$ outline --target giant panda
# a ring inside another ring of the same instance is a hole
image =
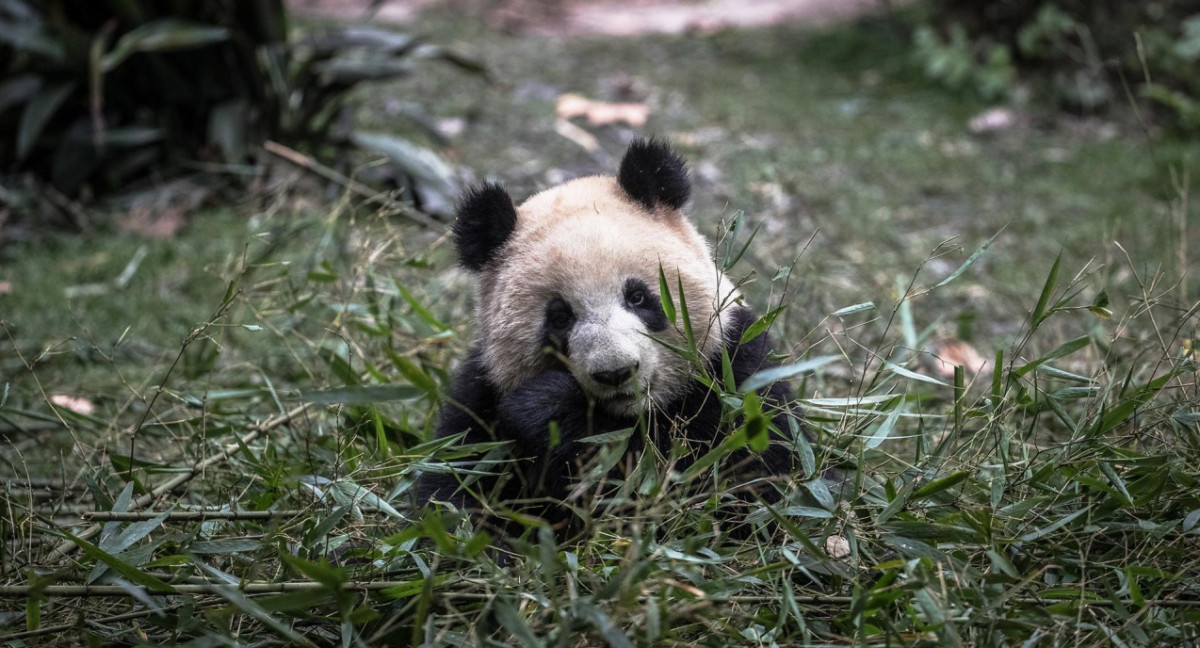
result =
[[[627,447],[630,454],[644,450],[646,439],[667,457],[675,444],[687,449],[674,467],[680,471],[736,427],[723,419],[721,402],[702,375],[722,377],[724,349],[736,383],[771,365],[767,335],[741,341],[756,317],[731,280],[715,267],[710,246],[683,213],[691,191],[685,162],[660,139],[637,139],[625,151],[617,176],[583,177],[538,193],[516,207],[503,187],[489,182],[467,190],[460,200],[452,233],[461,265],[476,277],[476,343],[456,373],[435,431],[438,438],[464,434],[460,444],[511,441],[514,472],[498,487],[494,476],[467,485],[445,470],[422,473],[414,489],[416,505],[449,504],[462,511],[496,510],[516,500],[552,502],[537,512],[552,517],[566,515],[552,506],[570,496],[575,477],[595,444],[579,443],[585,437],[642,425]],[[773,414],[771,442],[765,452],[735,452],[734,463],[751,464],[758,473],[785,479],[794,474],[794,433],[806,434],[785,385],[777,382],[761,395]],[[676,350],[688,345],[679,313],[680,294],[671,294],[677,319],[670,321],[660,300],[660,271],[670,294],[682,287],[696,349],[707,364],[699,368]],[[475,496],[504,499],[484,507]]]

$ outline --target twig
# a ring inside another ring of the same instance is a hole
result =
[[[383,193],[377,191],[318,162],[313,158],[288,147],[272,141],[266,141],[263,146],[266,151],[290,163],[338,185],[370,202],[378,202],[411,220],[436,231],[444,231],[446,226],[404,203],[395,200]]]
[[[233,588],[245,594],[262,594],[304,591],[318,591],[328,589],[328,585],[313,581],[298,581],[278,582],[253,581],[235,585],[210,583],[206,584],[180,584],[172,585],[173,592],[167,594],[215,595]],[[0,587],[0,598],[23,598],[35,593],[43,596],[74,597],[124,597],[131,596],[129,586],[101,585],[52,585],[43,587],[6,585]],[[412,586],[412,581],[358,581],[345,583],[340,586],[342,590],[364,592],[385,590],[391,588]]]
[[[33,630],[28,630],[0,636],[0,642],[8,642],[51,634],[66,632],[76,629],[85,624],[103,625],[132,620],[179,611],[179,606],[163,608],[146,609],[95,619],[80,619],[74,623],[62,624],[47,626]],[[196,604],[196,608],[224,604],[224,600],[207,603]]]
[[[304,515],[309,512],[298,510],[263,510],[261,511],[172,511],[166,513],[166,521],[240,520],[265,520],[280,517],[296,517]],[[164,514],[158,511],[126,511],[122,512],[112,511],[89,511],[79,511],[80,517],[98,522],[121,521],[121,522],[150,520]]]
[[[241,447],[252,442],[263,433],[289,422],[309,409],[313,404],[307,403],[294,408],[290,411],[271,418],[264,422],[252,425],[250,431],[240,438],[240,442],[226,447],[222,451],[199,462],[185,472],[181,473],[157,487],[150,492],[135,499],[131,504],[130,509],[139,509],[144,507],[187,482],[211,466],[220,462],[239,451]],[[68,540],[59,544],[46,558],[47,563],[67,557],[78,547],[73,541]],[[78,538],[86,540],[97,534],[102,528],[100,524],[94,524],[76,535]]]

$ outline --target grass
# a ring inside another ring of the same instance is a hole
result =
[[[603,150],[592,154],[553,133],[553,99],[566,90],[614,100],[628,87],[653,106],[651,130],[672,137],[691,161],[696,181],[695,220],[716,239],[737,211],[761,230],[733,271],[759,312],[787,303],[771,330],[792,362],[835,356],[794,380],[800,403],[820,435],[818,461],[860,467],[846,497],[836,502],[817,481],[802,483],[777,507],[750,513],[759,528],[743,539],[721,534],[726,484],[719,469],[681,476],[646,458],[630,496],[594,520],[584,540],[557,546],[544,525],[506,542],[507,564],[472,525],[442,515],[413,520],[404,497],[419,464],[455,453],[427,443],[442,389],[471,340],[469,288],[443,235],[385,219],[337,196],[306,208],[287,184],[244,203],[201,212],[177,240],[152,244],[114,233],[4,249],[0,277],[14,288],[0,299],[0,416],[4,544],[3,638],[12,643],[483,645],[1192,645],[1200,625],[1200,417],[1194,365],[1195,297],[1177,279],[1195,266],[1181,251],[1180,219],[1196,213],[1171,186],[1170,168],[1186,173],[1195,142],[1145,139],[1130,125],[1059,117],[1030,108],[1020,126],[991,136],[971,135],[964,121],[985,106],[922,84],[887,23],[808,34],[781,29],[619,42],[498,36],[452,16],[433,14],[423,27],[462,39],[497,71],[494,88],[435,73],[364,98],[366,128],[389,128],[388,99],[416,98],[469,124],[448,152],[483,176],[502,178],[518,197],[563,177],[611,171],[628,129],[596,128]],[[1000,368],[990,373],[934,374],[929,349],[948,337],[967,341]],[[49,404],[59,394],[86,398],[96,409],[89,415]],[[91,521],[81,511],[125,513],[125,519]],[[599,458],[620,454],[610,441]]]

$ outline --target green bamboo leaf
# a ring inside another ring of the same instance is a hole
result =
[[[37,142],[46,125],[78,85],[74,82],[62,82],[42,87],[26,104],[21,116],[17,133],[17,160],[24,160]]]
[[[429,395],[436,395],[438,391],[437,382],[417,364],[398,354],[393,349],[385,349],[386,354],[396,368],[409,382]]]
[[[26,102],[34,96],[42,86],[42,78],[35,74],[24,74],[17,76],[13,76],[0,84],[0,113],[5,112],[9,107]]]
[[[1129,396],[1123,399],[1113,408],[1105,412],[1096,426],[1093,435],[1102,435],[1116,427],[1128,419],[1139,409],[1147,403],[1165,387],[1166,383],[1178,375],[1180,371],[1176,369],[1139,387]]]
[[[856,304],[836,310],[832,314],[832,316],[841,317],[856,313],[874,310],[876,307],[874,303],[870,301]]]
[[[676,311],[662,266],[660,264],[659,273],[660,301],[665,314],[672,325],[677,325]]]
[[[992,244],[1001,232],[998,232],[993,235],[951,274],[934,286],[934,288],[939,288],[953,281],[961,275],[983,255]]]
[[[685,338],[688,344],[688,348],[692,357],[696,357],[697,353],[697,342],[695,337],[689,312],[681,276],[677,276],[677,282],[679,305],[679,309],[682,319]]]
[[[1048,315],[1046,309],[1053,291],[1056,281],[1061,261],[1062,255],[1060,251],[1045,281],[1037,303],[1032,313],[1031,318],[1032,328],[1037,328]]]
[[[808,372],[814,371],[839,359],[839,356],[831,355],[825,355],[794,363],[770,368],[759,371],[747,378],[740,387],[741,393],[749,393],[775,382],[792,378]]]
[[[891,372],[904,377],[945,387],[950,387],[947,383],[936,379],[910,370],[890,362],[885,362],[885,367]]]
[[[451,190],[455,188],[453,168],[442,159],[440,155],[429,149],[418,146],[402,138],[387,134],[361,131],[354,131],[350,137],[351,141],[360,148],[382,154],[406,173],[418,179],[444,189]]]
[[[214,540],[195,542],[187,546],[187,550],[196,554],[224,554],[254,551],[263,547],[263,540],[254,538],[223,538]]]
[[[912,482],[906,482],[876,518],[876,524],[882,524],[904,508],[910,500],[915,487]]]
[[[1012,377],[1019,378],[1036,369],[1043,364],[1049,361],[1064,357],[1086,347],[1090,344],[1090,338],[1087,336],[1081,336],[1065,343],[1060,346],[1046,355],[1017,369],[1012,372]]]
[[[918,499],[925,498],[953,487],[970,477],[971,472],[967,471],[960,471],[947,476],[937,479],[926,484],[913,493],[913,499]]]
[[[68,532],[60,531],[62,535],[77,545],[84,554],[93,559],[102,562],[114,571],[131,582],[158,593],[174,593],[174,588],[165,582],[152,575],[142,571],[91,543]]]
[[[1065,516],[1053,523],[1049,525],[1026,534],[1018,538],[1022,541],[1027,542],[1035,540],[1050,534],[1065,526],[1086,513],[1091,509],[1093,505],[1089,505],[1081,509]]]
[[[412,309],[415,314],[424,322],[436,330],[441,331],[447,330],[449,327],[435,316],[402,284],[398,280],[394,284],[403,299]]]
[[[275,632],[295,644],[305,646],[315,646],[310,640],[296,632],[266,609],[253,600],[246,596],[234,586],[216,588],[215,592],[227,601],[235,608],[241,612],[256,619]]]
[[[340,505],[358,505],[368,510],[377,510],[391,517],[399,519],[406,519],[395,508],[367,488],[349,481],[339,480],[332,484],[330,493]]]
[[[535,648],[544,646],[543,642],[539,640],[530,628],[509,603],[502,599],[498,599],[493,602],[492,608],[499,623],[520,641],[520,645]]]
[[[100,68],[105,73],[110,72],[134,54],[140,52],[160,52],[194,48],[227,40],[230,34],[227,28],[168,18],[148,22],[124,34],[110,52],[100,58]]]
[[[891,410],[885,420],[879,425],[875,431],[864,443],[865,449],[872,449],[879,446],[885,440],[889,437],[894,429],[903,408],[902,406],[898,405]]]
[[[404,401],[415,400],[424,396],[425,392],[419,388],[412,385],[388,384],[386,385],[371,385],[355,386],[303,392],[297,397],[297,401],[324,404],[343,403],[341,404],[371,404],[389,401]]]
[[[1121,495],[1125,501],[1125,505],[1129,506],[1133,505],[1133,498],[1127,488],[1125,482],[1110,462],[1104,461],[1099,461],[1098,465],[1101,471],[1112,485]]]
[[[778,316],[781,313],[786,309],[786,304],[770,311],[758,319],[748,327],[743,333],[740,339],[740,343],[744,344],[756,338],[767,330]]]

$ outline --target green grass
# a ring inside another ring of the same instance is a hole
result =
[[[595,129],[605,153],[592,155],[553,132],[553,99],[561,91],[616,100],[627,84],[653,107],[651,131],[673,137],[695,170],[694,219],[715,239],[737,211],[761,230],[733,271],[760,313],[782,300],[788,307],[771,329],[791,361],[837,358],[795,379],[799,401],[820,437],[816,460],[859,468],[843,501],[832,501],[817,482],[800,483],[774,512],[761,507],[748,517],[760,526],[745,539],[720,532],[735,503],[718,497],[731,488],[719,468],[681,477],[647,457],[623,497],[576,542],[556,545],[544,525],[487,550],[488,537],[453,516],[412,519],[405,497],[418,465],[456,452],[425,444],[452,369],[472,340],[469,282],[453,268],[449,240],[335,198],[307,208],[287,190],[197,215],[176,241],[147,242],[111,233],[0,249],[0,278],[14,288],[0,298],[0,427],[5,581],[36,589],[3,599],[0,637],[33,645],[114,641],[153,645],[311,643],[318,645],[777,646],[808,645],[1190,645],[1200,640],[1200,477],[1194,299],[1175,280],[1196,263],[1179,257],[1181,205],[1169,172],[1187,172],[1196,142],[1146,141],[1133,125],[1063,117],[1028,108],[1022,125],[988,137],[970,135],[964,122],[986,106],[924,85],[887,23],[809,34],[780,29],[622,42],[499,36],[451,16],[433,15],[423,26],[437,36],[455,36],[496,70],[496,87],[437,72],[363,98],[365,128],[400,128],[386,111],[388,98],[412,99],[470,123],[447,153],[521,197],[562,177],[612,171],[628,129]],[[269,519],[113,522],[84,543],[79,511],[197,511],[211,508],[276,512]],[[1002,365],[995,374],[929,378],[929,345],[949,336],[965,340]],[[71,597],[49,584],[178,586],[187,592],[156,597],[151,615],[144,595]],[[48,405],[54,393],[87,398],[97,409],[89,416]],[[941,284],[993,235],[992,245],[955,279]],[[601,445],[600,461],[620,453],[611,442]],[[867,302],[874,306],[835,316],[837,310]]]

